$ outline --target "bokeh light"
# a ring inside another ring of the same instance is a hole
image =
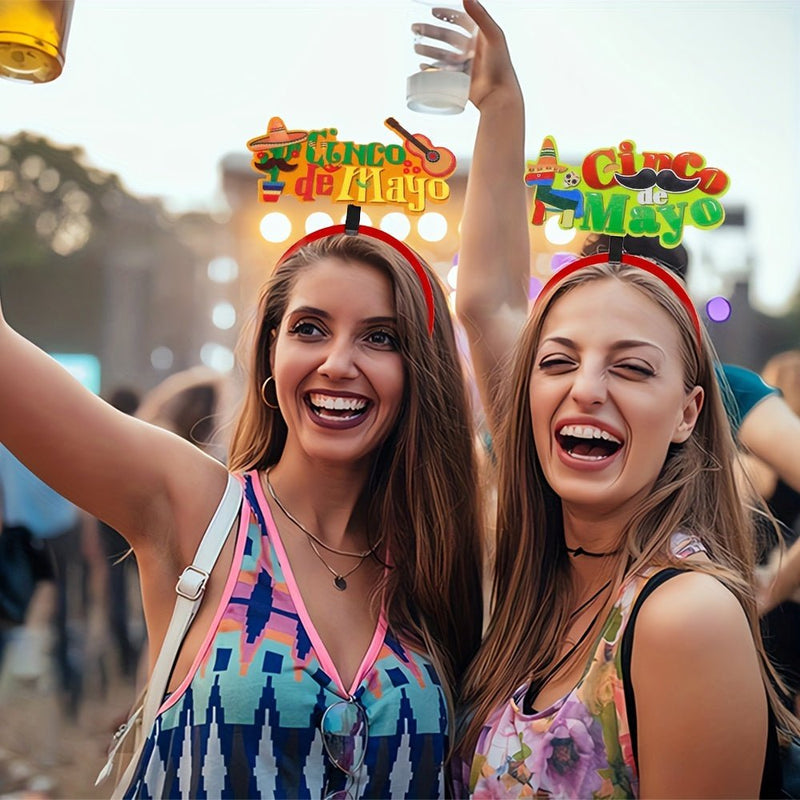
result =
[[[270,212],[263,217],[259,226],[262,237],[269,242],[278,243],[286,241],[289,237],[292,230],[292,226],[291,222],[287,216],[280,212]]]
[[[576,228],[565,229],[561,228],[559,224],[560,215],[553,215],[546,222],[544,228],[545,237],[551,243],[557,245],[562,245],[570,243],[577,234]]]
[[[553,272],[557,272],[568,264],[576,260],[577,256],[573,253],[567,252],[558,252],[552,255],[550,265]]]
[[[308,215],[305,222],[305,233],[309,234],[326,227],[334,225],[332,217],[328,213],[317,211]]]
[[[158,370],[167,370],[172,367],[174,360],[174,356],[173,352],[169,347],[163,346],[159,346],[152,350],[150,357],[151,365]]]
[[[382,218],[379,225],[380,229],[393,236],[403,242],[408,236],[411,230],[411,222],[405,214],[398,212],[390,212]]]
[[[441,241],[447,233],[448,225],[446,218],[441,214],[437,212],[427,212],[420,217],[417,224],[417,230],[420,237],[426,241],[433,242]]]
[[[215,326],[222,330],[227,330],[233,327],[236,323],[237,317],[235,308],[230,302],[224,301],[216,303],[212,311],[212,321]]]
[[[731,315],[731,304],[727,299],[721,296],[717,296],[708,300],[706,304],[706,312],[708,317],[711,321],[719,323],[728,320]]]
[[[457,287],[458,263],[451,267],[447,274],[447,283],[454,291]]]
[[[238,277],[238,264],[232,257],[226,256],[220,256],[212,259],[209,263],[207,269],[208,278],[215,283],[223,284],[232,282]]]
[[[232,369],[234,365],[234,354],[230,349],[216,343],[208,342],[201,347],[200,354],[201,361],[207,366],[220,372],[226,372]]]

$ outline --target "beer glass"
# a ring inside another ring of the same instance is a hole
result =
[[[73,9],[74,0],[0,0],[0,76],[16,80],[37,83],[44,83],[56,79],[63,70],[69,28]]]

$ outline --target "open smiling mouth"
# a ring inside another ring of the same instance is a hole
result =
[[[583,425],[565,425],[557,433],[556,437],[561,448],[574,458],[587,461],[600,461],[614,455],[622,446],[622,442],[609,432],[593,426]]]
[[[315,392],[311,392],[306,397],[306,403],[315,415],[325,420],[343,422],[355,420],[363,416],[371,404],[367,398],[359,397],[349,397],[333,396]]]

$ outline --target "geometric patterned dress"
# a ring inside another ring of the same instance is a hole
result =
[[[383,613],[352,686],[344,687],[334,665],[308,615],[255,471],[244,476],[245,496],[232,568],[216,616],[185,681],[162,703],[126,798],[316,798],[347,788],[353,798],[435,798],[444,796],[444,759],[448,743],[449,722],[445,697],[439,678],[429,659],[408,648],[388,631]],[[330,762],[322,743],[320,720],[328,705],[353,696],[366,712],[369,733],[365,760],[354,780]]]

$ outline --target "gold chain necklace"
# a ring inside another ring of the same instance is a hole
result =
[[[269,469],[265,473],[266,484],[270,495],[283,514],[298,528],[305,534],[312,550],[321,562],[334,577],[334,586],[340,591],[346,590],[347,586],[346,578],[352,574],[363,564],[365,559],[374,553],[383,538],[381,536],[370,549],[360,552],[355,552],[336,549],[326,543],[310,531],[286,509],[274,490],[269,477]],[[324,559],[317,546],[318,545],[335,554],[359,559],[358,563],[351,569],[343,573],[337,571]]]

